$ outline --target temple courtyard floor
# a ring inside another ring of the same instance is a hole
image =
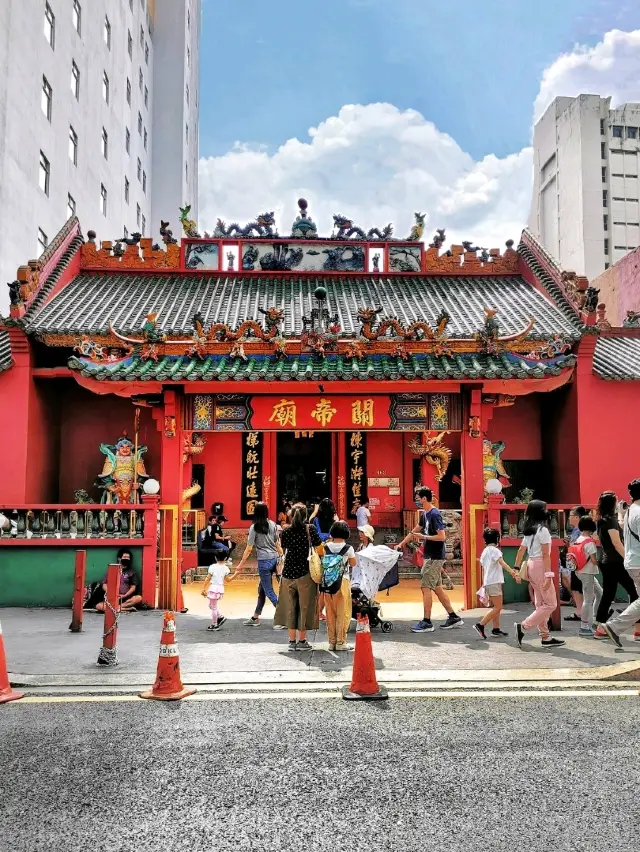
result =
[[[403,580],[399,586],[380,596],[384,618],[393,622],[393,632],[382,633],[379,627],[371,630],[378,680],[396,689],[408,689],[413,684],[442,688],[457,682],[478,686],[488,682],[535,681],[632,681],[640,678],[640,643],[626,636],[624,651],[616,651],[610,642],[578,637],[579,623],[563,622],[562,636],[567,645],[555,650],[542,650],[536,634],[529,634],[521,651],[513,639],[513,623],[532,611],[529,604],[506,605],[501,626],[512,635],[505,639],[481,641],[472,626],[484,610],[462,611],[462,589],[451,591],[452,602],[465,621],[464,626],[451,630],[439,630],[445,611],[435,603],[432,616],[436,629],[434,633],[413,634],[409,627],[422,616],[418,580]],[[199,594],[201,586],[182,586],[189,613],[177,615],[177,638],[183,682],[205,689],[224,690],[236,684],[245,690],[261,684],[283,690],[290,684],[335,691],[350,681],[354,652],[329,652],[325,625],[308,635],[314,651],[292,653],[287,650],[287,632],[273,629],[273,608],[268,601],[259,628],[242,625],[255,606],[257,580],[248,576],[229,585],[220,609],[228,620],[218,632],[208,632],[209,614],[207,601]],[[102,641],[103,616],[85,612],[83,630],[78,634],[69,633],[70,609],[0,609],[0,615],[11,681],[32,693],[119,690],[129,692],[151,685],[155,678],[162,619],[160,610],[121,615],[117,639],[119,665],[107,668],[96,665]],[[349,635],[350,645],[355,641],[353,620]],[[564,607],[563,616],[574,611]]]

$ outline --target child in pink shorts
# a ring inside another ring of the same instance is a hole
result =
[[[210,631],[216,631],[220,629],[222,625],[226,620],[225,616],[220,615],[218,610],[219,602],[222,598],[224,594],[224,587],[225,577],[230,574],[230,570],[226,560],[227,555],[225,550],[215,551],[215,562],[209,567],[207,577],[204,584],[202,595],[208,598],[211,615],[211,623],[206,629]]]

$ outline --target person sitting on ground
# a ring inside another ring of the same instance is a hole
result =
[[[119,591],[119,611],[124,612],[130,612],[135,610],[137,606],[142,603],[142,598],[139,593],[140,581],[137,573],[133,567],[132,560],[132,554],[130,550],[126,548],[122,548],[118,551],[117,560],[121,567]],[[103,600],[95,604],[96,610],[102,612],[106,609],[107,578],[106,574],[102,586],[104,595]]]
[[[447,621],[439,627],[444,630],[461,626],[465,623],[454,611],[449,598],[442,585],[442,572],[446,555],[445,545],[446,535],[445,526],[441,513],[432,502],[433,496],[431,489],[424,487],[418,491],[416,503],[421,510],[418,524],[411,531],[395,548],[402,551],[406,543],[413,537],[423,541],[424,560],[421,573],[421,585],[423,600],[423,619],[411,627],[411,632],[434,632],[434,627],[431,618],[433,592],[448,613]]]
[[[506,563],[498,546],[500,542],[500,533],[497,529],[486,528],[483,533],[485,547],[480,557],[480,561],[483,571],[483,587],[492,607],[473,627],[482,638],[486,640],[485,627],[490,622],[494,623],[491,633],[492,638],[508,637],[508,633],[500,630],[500,615],[503,603],[504,572],[509,573],[519,584],[521,580],[519,573]]]
[[[575,604],[576,612],[564,618],[565,621],[581,621],[582,614],[583,596],[582,583],[580,578],[568,565],[565,557],[564,563],[561,567],[561,582],[563,587],[569,594]],[[580,518],[590,515],[588,511],[584,506],[576,506],[569,512],[569,521],[571,528],[564,542],[568,547],[575,543],[580,534],[579,525]]]
[[[589,515],[584,515],[578,522],[579,535],[569,547],[567,562],[573,573],[578,574],[583,590],[583,597],[581,623],[579,635],[591,638],[595,632],[594,619],[596,611],[602,598],[602,588],[597,579],[599,569],[597,557],[597,544],[594,537],[597,528],[596,523]]]
[[[208,631],[216,631],[220,629],[223,624],[227,619],[219,613],[219,602],[222,598],[224,594],[224,586],[225,578],[231,573],[223,551],[220,550],[215,553],[215,562],[209,566],[208,572],[204,582],[204,587],[201,594],[208,598],[211,615],[211,623],[207,628]],[[235,574],[228,578],[232,580]]]
[[[324,595],[326,619],[330,651],[350,651],[346,641],[348,623],[345,617],[346,601],[351,599],[349,590],[343,588],[345,582],[349,584],[350,568],[356,566],[355,552],[348,542],[350,532],[347,523],[343,521],[336,521],[330,529],[331,537],[324,543],[323,570],[323,579],[319,588]]]

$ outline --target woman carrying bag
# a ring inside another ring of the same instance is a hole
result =
[[[259,627],[260,619],[267,597],[276,608],[278,599],[273,587],[273,580],[278,577],[278,565],[283,553],[279,538],[278,526],[268,518],[268,506],[262,502],[257,502],[254,509],[253,523],[250,528],[246,547],[241,560],[237,566],[234,576],[242,572],[245,564],[254,549],[256,550],[259,580],[258,589],[258,599],[254,615],[243,623],[247,626]]]
[[[281,625],[289,629],[289,651],[308,651],[313,649],[306,639],[307,630],[318,628],[317,603],[318,587],[310,573],[310,554],[324,555],[324,547],[314,526],[307,523],[308,515],[305,504],[295,504],[292,512],[291,526],[284,530],[281,537],[282,548],[286,551],[282,575],[280,594],[274,620],[274,626]]]
[[[532,500],[528,505],[525,513],[524,536],[515,560],[515,570],[521,569],[521,578],[529,582],[534,595],[535,611],[521,623],[515,622],[516,637],[520,649],[525,633],[537,627],[543,649],[563,646],[565,641],[550,637],[548,623],[550,617],[557,605],[557,598],[550,558],[551,550],[551,535],[547,527],[548,514],[546,502],[539,500]],[[529,555],[522,570],[525,554]]]

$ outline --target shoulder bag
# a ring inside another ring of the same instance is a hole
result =
[[[306,530],[309,546],[308,563],[309,561],[309,572],[313,581],[318,584],[322,581],[323,573],[323,568],[321,559],[311,542],[309,525],[306,525]]]

